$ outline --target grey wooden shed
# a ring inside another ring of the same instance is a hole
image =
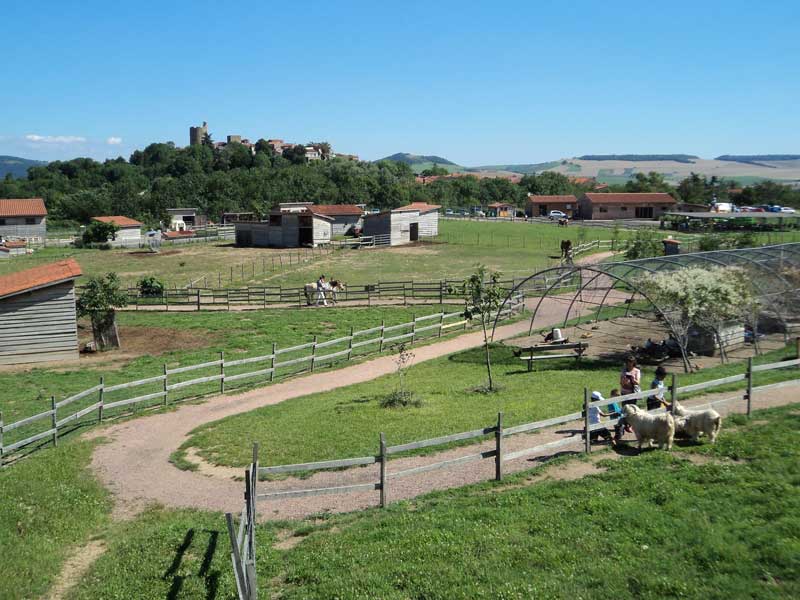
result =
[[[0,276],[0,365],[8,365],[49,361],[75,360],[79,359],[74,281],[82,274],[79,265],[74,259],[63,261]]]

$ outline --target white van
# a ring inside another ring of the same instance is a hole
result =
[[[712,212],[723,213],[728,213],[733,212],[733,207],[732,203],[726,202],[720,202],[713,204],[711,208]]]

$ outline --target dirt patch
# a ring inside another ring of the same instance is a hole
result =
[[[189,462],[197,466],[196,472],[210,477],[233,478],[231,479],[243,478],[244,469],[215,465],[208,462],[198,454],[196,448],[191,447],[185,450],[185,459]]]
[[[392,254],[415,255],[433,255],[438,253],[437,249],[428,246],[416,245],[405,245],[403,246],[390,248],[385,252]]]
[[[64,565],[56,581],[47,598],[50,600],[59,600],[67,596],[70,591],[82,578],[96,560],[106,551],[107,547],[104,540],[92,540],[89,543],[73,552]]]
[[[308,535],[294,535],[292,530],[280,530],[277,535],[277,541],[273,544],[273,548],[280,550],[289,550],[295,547],[305,539]]]
[[[133,257],[138,258],[144,258],[162,256],[168,256],[180,254],[182,250],[175,249],[155,253],[153,252],[128,252],[127,254]]]
[[[720,458],[702,454],[690,453],[675,452],[674,455],[695,465],[704,465],[708,464],[721,465],[729,465],[740,464],[744,461],[727,458],[720,459]]]

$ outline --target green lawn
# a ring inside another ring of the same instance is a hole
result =
[[[257,529],[259,597],[294,599],[400,599],[645,598],[797,598],[800,594],[800,446],[797,442],[800,415],[796,405],[754,413],[753,421],[731,416],[716,446],[683,444],[670,453],[655,450],[599,464],[606,471],[575,481],[543,480],[531,485],[531,474],[558,467],[566,459],[506,478],[501,484],[490,482],[431,494],[378,509],[285,523],[260,524]],[[227,537],[222,514],[154,509],[132,522],[113,527],[108,533],[109,549],[81,580],[73,598],[232,598],[234,589]],[[272,546],[280,537],[300,536],[300,544],[282,551]],[[687,455],[705,456],[705,464],[690,463]]]
[[[383,320],[387,326],[410,321],[412,317],[438,312],[440,307],[436,305],[408,307],[362,307],[307,310],[277,310],[238,312],[166,313],[160,312],[124,312],[117,315],[121,331],[122,350],[81,360],[73,365],[68,363],[55,367],[35,367],[0,371],[0,410],[6,423],[50,409],[50,395],[60,399],[96,385],[102,375],[108,385],[156,376],[162,373],[164,363],[171,368],[219,359],[219,351],[224,351],[228,360],[271,353],[273,341],[283,348],[311,341],[316,334],[321,341],[349,334],[351,328],[364,329],[380,325]],[[136,357],[129,357],[130,347],[126,350],[126,335],[137,340],[139,352]],[[137,388],[143,394],[159,391],[159,383]],[[28,428],[12,432],[23,437],[34,434],[35,430]],[[186,379],[213,374],[205,371],[186,373]],[[81,407],[77,402],[61,414],[65,415]],[[195,395],[200,388],[189,388],[182,396]],[[357,350],[354,355],[376,350],[368,346]],[[94,396],[85,399],[84,406],[93,403],[98,399]],[[113,398],[109,395],[105,400],[109,402],[131,396],[117,396]],[[10,431],[5,440],[7,444],[15,440]],[[294,367],[286,367],[279,375],[289,374]],[[241,369],[248,370],[265,367],[249,365]],[[42,429],[49,427],[49,422],[39,421]],[[445,310],[457,310],[456,306],[445,305]],[[287,353],[282,359],[287,360],[295,356]],[[213,385],[207,388],[200,391],[212,391]],[[173,398],[182,397],[178,390]]]
[[[2,575],[0,579],[0,598],[33,598],[42,596],[50,587],[70,549],[82,545],[95,533],[107,525],[111,504],[108,494],[87,470],[93,445],[87,442],[65,443],[61,447],[37,454],[17,465],[0,470],[0,554],[3,558]]]
[[[607,393],[618,384],[619,364],[586,360],[578,364],[570,359],[550,361],[537,367],[537,372],[527,373],[523,362],[513,356],[511,347],[497,346],[493,352],[496,382],[502,388],[495,394],[486,394],[472,391],[486,382],[486,374],[482,349],[475,349],[412,366],[407,375],[408,386],[422,401],[422,406],[397,409],[381,408],[380,396],[396,387],[396,376],[392,375],[328,392],[306,396],[224,419],[199,427],[183,446],[198,448],[202,456],[214,463],[240,467],[248,464],[253,441],[260,443],[262,463],[273,465],[370,455],[377,452],[379,433],[384,431],[389,446],[489,426],[496,421],[497,412],[504,411],[504,425],[510,426],[581,411],[584,385]],[[740,363],[707,369],[692,375],[679,375],[679,386],[743,372],[744,366]],[[797,377],[797,370],[758,374],[756,385],[784,378]],[[770,362],[793,356],[792,350],[781,350],[760,356],[755,363]],[[643,373],[643,380],[648,386],[654,373],[650,370]]]

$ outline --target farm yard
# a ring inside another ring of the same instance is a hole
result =
[[[13,501],[0,518],[0,552],[8,557],[0,596],[235,598],[236,586],[224,513],[241,511],[244,470],[257,442],[261,466],[376,456],[380,433],[397,453],[388,470],[427,471],[434,460],[452,460],[455,468],[398,484],[387,508],[377,511],[375,487],[352,496],[322,495],[322,502],[284,499],[259,502],[257,526],[259,597],[303,598],[604,596],[607,589],[621,596],[708,595],[710,588],[791,598],[797,591],[791,541],[798,524],[793,515],[791,425],[796,423],[797,405],[727,418],[718,444],[679,442],[674,452],[635,452],[631,437],[613,452],[595,443],[595,453],[582,459],[574,450],[550,451],[528,458],[517,456],[523,444],[580,442],[579,421],[586,387],[607,393],[619,383],[620,358],[645,337],[665,333],[622,295],[612,295],[602,322],[590,323],[598,307],[582,300],[575,305],[583,323],[575,324],[565,312],[567,295],[546,297],[537,332],[562,323],[567,336],[588,341],[589,349],[582,358],[549,360],[528,371],[518,349],[539,340],[528,335],[530,313],[505,315],[491,349],[495,390],[487,391],[482,333],[465,323],[459,302],[399,306],[299,307],[213,312],[121,311],[117,316],[123,348],[66,363],[0,369],[3,394],[0,443],[13,444],[24,435],[6,425],[56,406],[52,395],[77,397],[73,407],[91,412],[70,435],[49,437],[49,418],[41,423],[42,447],[0,469],[0,486]],[[558,228],[544,223],[447,223],[437,241],[402,248],[316,253],[275,273],[255,267],[223,285],[258,284],[277,279],[286,286],[313,282],[319,273],[356,282],[466,278],[479,262],[510,276],[525,276],[557,263],[559,240],[611,239],[620,232]],[[680,398],[689,404],[738,398],[733,411],[742,411],[746,385],[785,387],[756,388],[755,408],[787,405],[797,390],[796,346],[772,335],[747,371],[750,345],[731,353],[726,365],[713,358],[696,359],[697,372],[678,375],[679,385],[693,390]],[[510,432],[532,422],[557,423],[562,427],[535,427],[508,441],[508,469],[502,482],[484,483],[488,466],[460,467],[466,452],[490,455],[498,414]],[[378,472],[373,466],[264,477],[259,491],[360,482]],[[226,254],[274,252],[200,244],[187,248],[183,267],[157,261],[182,255],[154,256],[152,276],[192,277]],[[674,558],[679,546],[672,532],[704,531],[682,558],[687,576],[675,582],[665,557]],[[131,267],[123,251],[87,251],[90,274]],[[143,412],[112,395],[143,379],[141,406],[166,409]],[[737,529],[734,508],[748,499],[746,530]],[[615,575],[600,593],[592,584],[603,572]],[[384,401],[401,390],[409,405],[391,406]],[[704,576],[709,567],[728,576],[722,584]],[[97,424],[96,387],[101,377],[100,414],[106,422]],[[651,379],[654,366],[643,366],[643,388]],[[89,323],[81,322],[80,339],[90,341]],[[442,436],[443,443],[418,446],[417,441]],[[125,405],[103,414],[102,401]],[[776,549],[764,546],[769,534],[780,540]],[[700,389],[703,383],[723,379],[711,390]],[[321,362],[328,354],[349,364]],[[130,269],[126,282],[143,275]]]

